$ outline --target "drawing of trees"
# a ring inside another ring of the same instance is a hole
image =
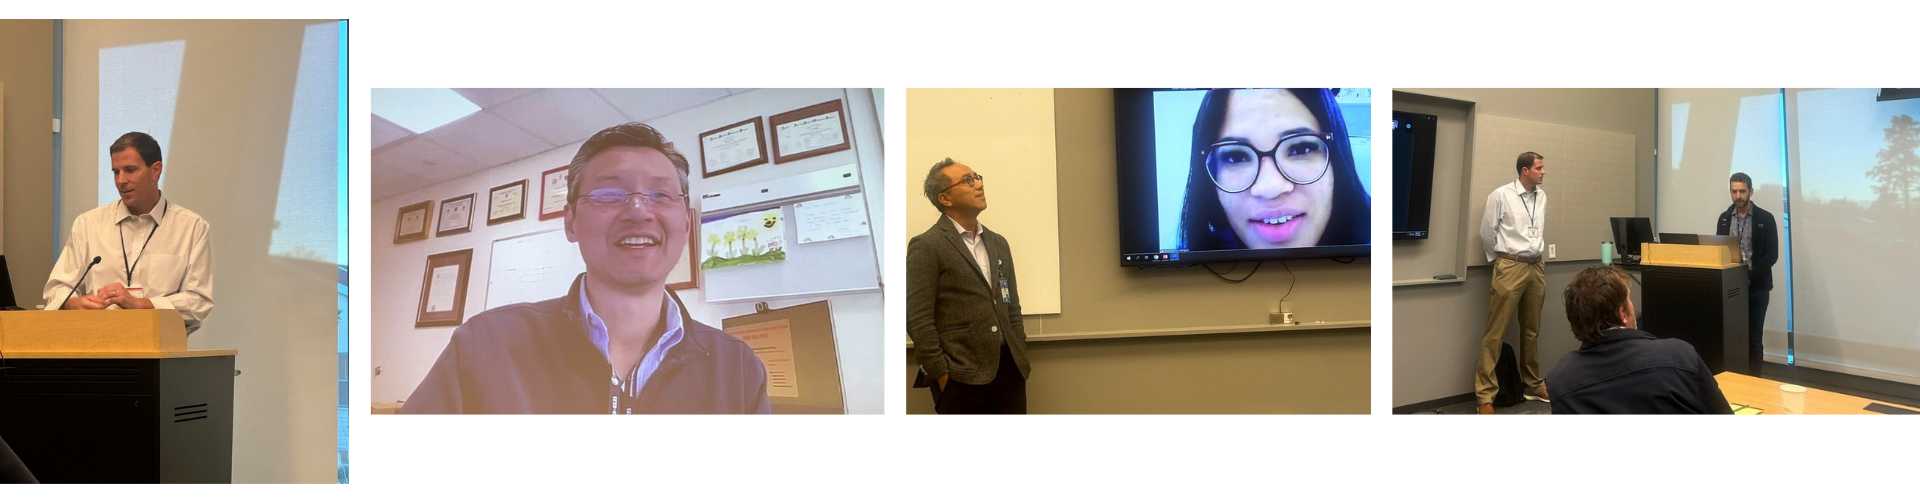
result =
[[[734,244],[736,236],[735,231],[728,231],[724,233],[724,239],[728,245],[729,253],[729,257],[736,257],[737,253],[734,248]]]
[[[721,235],[710,233],[707,236],[710,247],[708,252],[710,257],[717,256],[718,245],[720,244],[722,240]]]

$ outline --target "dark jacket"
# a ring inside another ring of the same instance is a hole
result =
[[[1773,290],[1773,277],[1772,268],[1777,261],[1779,256],[1778,227],[1772,214],[1754,204],[1751,208],[1750,215],[1753,221],[1752,246],[1752,254],[1750,268],[1750,285],[1752,289],[1763,291]],[[1719,218],[1716,234],[1723,236],[1730,234],[1736,206],[1730,206]]]
[[[924,386],[943,374],[949,374],[949,380],[982,386],[991,382],[998,372],[1001,345],[1008,347],[1023,378],[1030,375],[1015,267],[1006,239],[982,225],[981,230],[993,278],[991,282],[983,276],[952,220],[944,214],[931,228],[910,240],[907,251],[906,280],[906,324],[923,377],[916,380],[916,387]],[[1007,286],[1002,294],[1001,281]]]
[[[403,414],[607,414],[611,408],[610,382],[612,366],[587,335],[587,325],[579,303],[583,277],[577,277],[567,296],[541,302],[510,305],[482,312],[459,327],[429,373],[404,404]],[[683,339],[673,347],[641,390],[636,413],[663,414],[771,414],[767,390],[767,373],[761,361],[743,341],[692,319],[681,304]],[[677,296],[667,290],[668,297],[679,303]]]
[[[1710,370],[1692,346],[1678,339],[1659,339],[1645,331],[1628,328],[1606,330],[1607,336],[1596,342],[1586,342],[1577,350],[1564,355],[1547,377],[1547,389],[1552,395],[1552,413],[1557,414],[1731,414],[1731,409]]]

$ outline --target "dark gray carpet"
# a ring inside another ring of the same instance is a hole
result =
[[[1496,407],[1494,413],[1498,415],[1517,414],[1551,414],[1551,405],[1545,402],[1529,400],[1512,406],[1502,408]],[[1477,402],[1469,401],[1437,408],[1415,412],[1409,414],[1477,414]]]

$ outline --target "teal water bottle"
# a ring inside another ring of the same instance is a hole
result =
[[[1601,245],[1602,260],[1604,265],[1611,265],[1613,262],[1614,251],[1612,242],[1608,241],[1604,241]]]

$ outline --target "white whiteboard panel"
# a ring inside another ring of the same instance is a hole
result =
[[[925,197],[921,187],[930,167],[944,158],[951,158],[988,178],[989,208],[980,215],[979,222],[1006,237],[1018,268],[1018,285],[1025,315],[1061,313],[1060,230],[1054,99],[1054,89],[946,89],[908,88],[906,171],[899,182],[906,189],[906,238],[922,234],[943,216]]]
[[[487,290],[486,310],[515,303],[544,301],[566,295],[573,280],[586,269],[575,244],[567,240],[563,229],[554,229],[497,240],[493,243]]]
[[[786,200],[779,206],[785,222],[780,223],[786,259],[775,263],[707,269],[700,270],[700,286],[707,301],[715,303],[759,301],[808,295],[822,295],[879,289],[879,273],[872,241],[866,236],[809,243],[798,243],[798,233],[793,204],[826,196],[838,196],[848,192],[843,190],[829,195],[817,195]],[[758,206],[719,213],[702,214],[702,221],[765,208]]]

